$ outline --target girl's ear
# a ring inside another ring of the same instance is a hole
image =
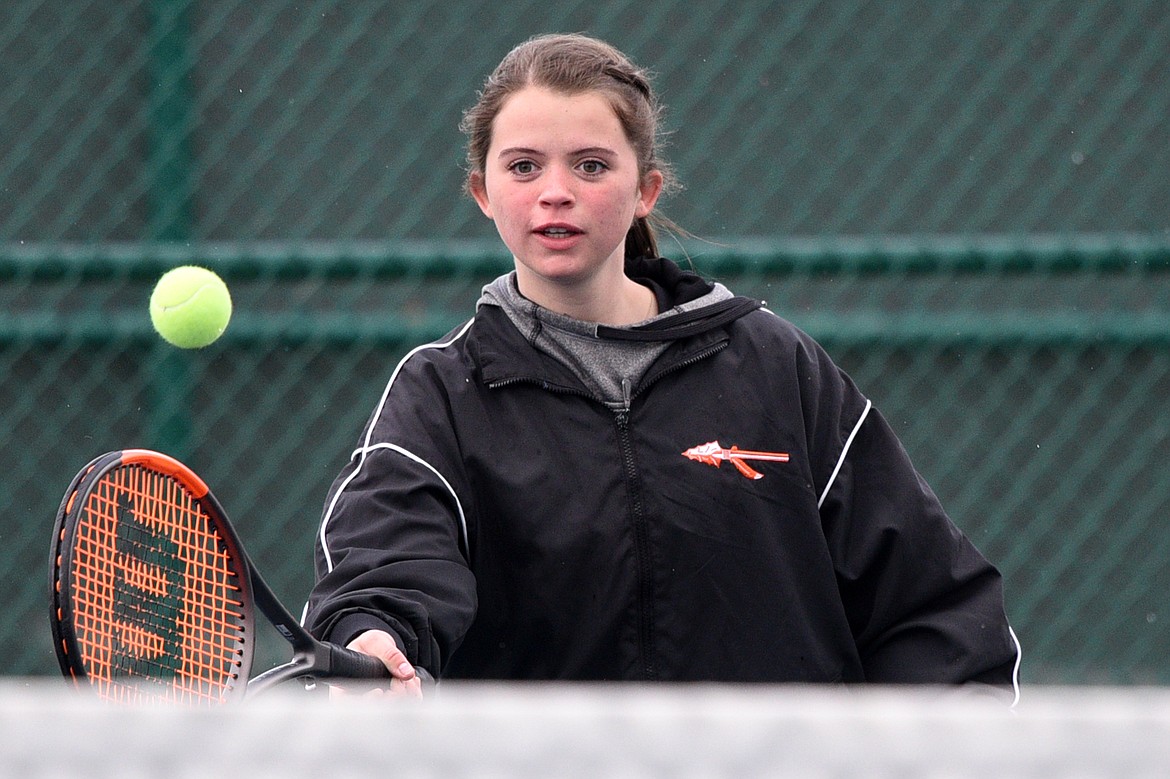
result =
[[[639,194],[635,210],[635,218],[647,217],[652,211],[662,191],[664,184],[664,177],[660,170],[651,170],[644,176],[639,188]]]
[[[468,188],[480,209],[489,219],[494,219],[486,189],[483,173],[476,171],[470,173],[468,177]]]

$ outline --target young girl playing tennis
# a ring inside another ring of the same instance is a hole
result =
[[[395,369],[352,457],[328,493],[316,549],[318,580],[310,598],[306,623],[316,635],[382,658],[395,677],[390,691],[418,694],[420,670],[442,678],[861,683],[982,683],[1012,689],[1019,650],[1005,616],[1000,576],[951,522],[880,414],[813,340],[773,313],[660,257],[651,220],[672,173],[658,154],[659,106],[644,73],[606,43],[576,34],[535,37],[512,51],[489,78],[463,122],[469,141],[467,189],[514,256],[516,269],[484,288],[473,319],[441,340],[415,348]]]

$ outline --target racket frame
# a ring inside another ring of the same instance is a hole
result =
[[[62,672],[79,684],[90,675],[77,648],[78,638],[74,629],[72,597],[66,572],[72,571],[74,548],[69,535],[75,529],[85,502],[80,496],[87,496],[95,483],[116,468],[138,466],[172,477],[184,487],[201,507],[236,566],[239,580],[243,630],[237,680],[225,687],[224,701],[234,701],[263,691],[296,678],[387,678],[390,671],[376,658],[315,639],[285,607],[257,570],[223,508],[206,483],[188,467],[169,455],[146,449],[129,449],[106,453],[95,458],[74,477],[62,500],[54,526],[50,571],[51,621],[54,645]],[[249,680],[255,645],[255,611],[257,607],[292,648],[292,658],[287,662],[270,669]]]

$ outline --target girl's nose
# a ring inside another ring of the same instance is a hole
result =
[[[542,178],[543,185],[540,195],[540,200],[543,205],[558,207],[572,204],[575,198],[571,184],[573,174],[559,166],[549,166]]]

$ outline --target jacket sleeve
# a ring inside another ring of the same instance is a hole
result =
[[[343,645],[367,628],[385,629],[394,637],[410,661],[438,677],[468,629],[476,609],[475,579],[469,567],[466,517],[453,481],[458,459],[450,422],[436,417],[443,404],[441,396],[385,405],[373,421],[374,428],[330,488],[315,545],[316,582],[306,608],[306,626],[315,636]]]
[[[816,370],[805,374],[821,376],[818,419],[822,445],[828,457],[821,458],[819,479],[821,518],[842,598],[867,680],[878,683],[954,683],[977,682],[1008,687],[1013,686],[1018,647],[1006,618],[1001,575],[947,516],[937,497],[915,469],[901,443],[884,418],[822,353]]]

